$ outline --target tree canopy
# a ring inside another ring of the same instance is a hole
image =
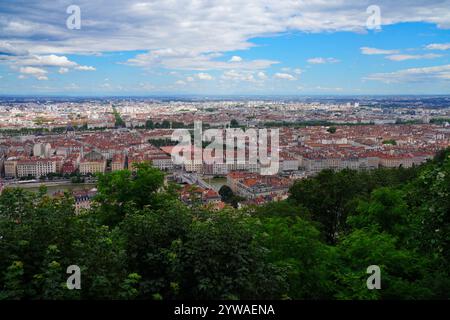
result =
[[[76,214],[73,197],[68,194],[50,198],[43,189],[36,193],[6,188],[0,196],[0,299],[347,299],[450,299],[449,221],[450,217],[450,153],[447,149],[427,164],[409,169],[380,169],[372,171],[323,171],[314,177],[296,182],[291,188],[289,199],[257,207],[231,208],[215,211],[199,206],[187,206],[181,202],[171,185],[164,182],[164,174],[147,163],[136,166],[133,171],[125,170],[101,175],[98,179],[98,193],[91,208]],[[76,264],[81,270],[82,290],[68,290],[66,268]],[[367,268],[377,264],[381,271],[381,290],[367,290]],[[221,196],[232,200],[233,194],[224,187]]]

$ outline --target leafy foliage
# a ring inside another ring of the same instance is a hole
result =
[[[450,151],[445,151],[427,164],[410,169],[383,169],[367,172],[345,170],[340,172],[324,171],[315,177],[294,183],[289,200],[239,210],[231,208],[213,212],[200,206],[187,206],[178,200],[175,187],[164,183],[164,174],[148,164],[138,165],[133,172],[125,170],[99,176],[98,193],[93,208],[80,214],[75,214],[73,198],[67,195],[52,198],[46,195],[45,189],[32,193],[19,189],[6,189],[0,196],[0,299],[308,299],[450,299],[449,217],[450,213]],[[381,270],[381,290],[368,290],[366,284],[368,276],[366,270],[369,265],[378,265]],[[66,267],[77,264],[81,270],[81,290],[68,290]],[[232,199],[233,195],[224,187],[220,196]]]

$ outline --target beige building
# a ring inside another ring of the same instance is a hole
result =
[[[161,170],[162,171],[168,171],[172,170],[174,166],[172,160],[170,156],[164,155],[157,155],[155,156],[151,156],[150,158],[152,166],[153,166]]]
[[[85,174],[104,173],[106,169],[106,160],[92,160],[84,159],[80,161],[79,170],[81,174]]]
[[[125,156],[120,154],[118,154],[113,156],[111,164],[111,169],[112,171],[116,171],[123,170],[125,167]]]
[[[412,167],[413,163],[413,157],[408,155],[399,156],[393,155],[382,155],[384,156],[380,156],[380,165],[381,167],[394,168],[399,167],[401,166],[405,168],[409,168]]]
[[[16,158],[10,158],[4,161],[4,169],[5,177],[16,177],[17,175],[17,165],[18,159]]]
[[[17,176],[20,177],[28,177],[26,176],[39,177],[44,176],[50,173],[56,173],[57,171],[56,161],[49,159],[30,159],[26,160],[19,160],[17,163]]]

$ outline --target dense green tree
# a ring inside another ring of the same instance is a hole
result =
[[[339,233],[347,229],[346,222],[348,214],[354,212],[359,199],[367,199],[372,191],[377,188],[387,186],[397,186],[412,180],[418,174],[416,168],[406,169],[401,168],[399,169],[379,169],[371,171],[356,171],[347,169],[337,172],[330,170],[323,170],[315,177],[298,181],[290,188],[290,200],[294,203],[305,207],[311,214],[312,219],[321,223],[323,232],[328,242],[332,243],[336,242]]]
[[[154,129],[154,125],[153,121],[149,119],[149,120],[146,121],[145,127],[148,129]]]
[[[128,269],[139,274],[141,278],[140,283],[141,297],[149,297],[155,294],[159,294],[163,297],[174,297],[169,284],[172,282],[170,268],[169,249],[174,241],[184,239],[191,220],[189,215],[188,208],[178,201],[174,201],[165,208],[154,211],[147,208],[128,215],[119,226],[119,232],[124,240],[125,249],[127,254],[127,261]]]
[[[26,285],[24,281],[24,274],[23,263],[20,261],[13,261],[11,265],[5,270],[3,277],[3,283],[4,281],[3,287],[0,291],[0,300],[19,300],[25,297],[25,291]]]
[[[177,188],[170,184],[165,185],[163,173],[147,164],[138,165],[133,172],[126,170],[100,175],[98,185],[98,194],[92,209],[76,214],[73,197],[68,194],[50,198],[44,188],[35,193],[7,187],[0,195],[0,299],[267,299],[449,299],[450,275],[449,241],[450,187],[450,154],[448,150],[439,154],[434,160],[418,167],[355,172],[349,169],[340,172],[324,171],[314,177],[294,183],[289,200],[239,210],[231,208],[212,212],[200,206],[187,206],[178,200]],[[71,265],[80,266],[82,290],[68,290],[66,286],[66,268]],[[381,290],[367,290],[367,268],[377,264],[381,270]],[[229,198],[231,194],[224,189],[220,194]]]
[[[239,125],[238,121],[236,119],[232,119],[230,122],[230,127],[235,128],[237,128]]]
[[[327,129],[327,133],[328,132],[332,134],[334,134],[337,130],[337,128],[333,126],[334,127],[330,127]]]
[[[221,200],[226,203],[231,205],[232,207],[237,208],[239,203],[240,202],[245,200],[245,198],[239,196],[234,194],[234,193],[229,186],[225,185],[224,185],[220,188],[219,193],[220,197],[221,195]]]
[[[381,232],[385,232],[398,237],[404,238],[407,234],[409,227],[409,209],[403,197],[403,191],[387,188],[381,188],[373,191],[369,201],[361,201],[356,209],[357,214],[353,215],[348,218],[348,224],[353,228],[358,228],[371,227],[375,228]]]
[[[180,297],[185,298],[194,297],[202,299],[260,299],[281,298],[286,289],[284,277],[280,269],[265,261],[264,256],[265,250],[254,240],[255,234],[253,230],[255,226],[240,215],[233,215],[231,211],[217,214],[211,214],[200,219],[193,220],[187,233],[185,241],[178,241],[173,248],[174,254],[181,265],[178,273],[180,277],[177,282],[180,286]]]
[[[127,211],[131,208],[141,209],[145,206],[158,205],[156,192],[163,186],[164,180],[164,173],[146,163],[135,164],[135,171],[123,170],[99,175],[97,185],[98,192],[95,198],[95,200],[98,205],[97,211],[102,223],[109,225],[114,225],[121,221]]]
[[[264,218],[261,222],[258,234],[258,240],[264,247],[268,249],[268,260],[284,270],[286,275],[289,288],[287,292],[288,297],[294,299],[319,299],[330,298],[334,289],[330,270],[332,270],[335,257],[333,248],[327,245],[321,241],[320,233],[311,222],[298,217],[288,218],[280,216],[274,217]]]
[[[428,288],[421,285],[430,270],[428,264],[428,260],[416,252],[399,247],[397,238],[384,232],[381,233],[371,228],[355,230],[343,239],[337,246],[339,260],[337,264],[338,271],[336,273],[337,285],[338,289],[335,294],[335,298],[342,299],[431,299],[434,293]],[[368,277],[367,268],[372,265],[380,266],[381,276],[381,290],[368,290],[366,282]]]

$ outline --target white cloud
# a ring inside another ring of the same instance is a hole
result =
[[[186,79],[187,82],[192,82],[196,80],[192,77],[190,76],[189,75]]]
[[[22,65],[32,66],[49,67],[73,67],[77,66],[77,63],[70,61],[67,57],[63,56],[59,56],[52,54],[50,55],[41,55],[43,56],[36,55],[28,56],[17,60],[16,63]]]
[[[129,59],[126,63],[130,65],[144,67],[162,67],[170,69],[198,70],[203,71],[214,69],[235,69],[235,68],[251,70],[264,69],[274,64],[278,63],[278,61],[266,60],[265,59],[244,61],[239,57],[235,56],[228,61],[221,61],[215,60],[223,54],[217,52],[201,53],[196,50],[188,50],[178,49],[176,50],[169,48],[168,49],[156,50],[146,53],[137,55],[136,57]]]
[[[325,87],[321,86],[311,87],[298,86],[297,89],[297,90],[302,91],[307,91],[316,92],[320,91],[321,93],[326,92],[340,92],[344,90],[343,88],[339,87]]]
[[[182,85],[182,86],[186,85],[186,82],[182,80],[179,80],[174,83],[177,85]]]
[[[390,50],[380,49],[368,47],[361,47],[360,49],[362,54],[367,55],[384,55],[395,54],[399,53],[399,50]]]
[[[364,79],[368,80],[381,81],[386,83],[403,82],[416,82],[436,80],[450,80],[450,65],[444,65],[440,66],[418,68],[411,68],[389,73],[377,73],[369,75]]]
[[[91,66],[81,66],[77,63],[68,59],[66,56],[59,56],[54,54],[46,55],[30,55],[25,51],[17,50],[8,43],[2,42],[0,45],[0,61],[4,60],[10,65],[12,69],[19,70],[24,67],[38,67],[42,70],[46,70],[42,68],[59,68],[58,73],[63,74],[68,73],[70,69],[74,69],[84,71],[95,71],[96,69]],[[2,51],[7,51],[11,53],[10,55],[3,55],[3,57],[7,56],[7,59],[2,59]],[[25,55],[13,54],[14,53],[26,53]],[[42,77],[38,80],[47,80]],[[8,50],[3,50],[6,48]]]
[[[27,66],[29,67],[21,67],[19,70],[20,74],[21,73],[23,74],[18,78],[22,79],[26,78],[26,75],[29,75],[34,77],[38,80],[48,80],[48,77],[46,76],[47,72],[46,70],[39,68],[33,67]]]
[[[19,56],[28,55],[28,51],[27,50],[18,48],[5,41],[0,41],[0,56]]]
[[[288,80],[292,81],[297,80],[297,78],[290,74],[286,73],[275,73],[274,76],[274,78],[279,79]]]
[[[335,1],[313,0],[307,1],[227,0],[194,1],[188,0],[156,1],[130,0],[126,1],[113,0],[107,1],[77,0],[77,5],[85,9],[82,19],[82,31],[68,31],[64,22],[67,18],[65,1],[42,0],[38,1],[16,0],[1,2],[0,33],[0,63],[16,64],[16,68],[25,67],[83,69],[83,66],[63,64],[76,63],[66,58],[69,54],[90,54],[94,53],[139,50],[144,52],[123,63],[146,68],[158,67],[185,70],[190,73],[206,72],[210,70],[233,71],[252,71],[256,79],[265,79],[265,70],[279,62],[271,60],[251,60],[231,61],[222,58],[241,50],[247,50],[257,45],[253,39],[299,31],[308,33],[325,32],[365,32],[368,15],[366,11],[369,2],[357,0]],[[449,0],[378,0],[376,4],[381,8],[383,26],[406,22],[432,23],[441,28],[450,28]],[[363,54],[397,55],[399,51],[378,49],[365,47]],[[447,44],[430,44],[426,49],[443,51]],[[312,63],[334,62],[319,58]],[[289,71],[291,76],[298,77],[299,72]]]
[[[340,62],[339,60],[331,57],[332,58],[314,57],[316,58],[311,58],[306,61],[310,64],[321,64],[332,63],[336,63]]]
[[[243,59],[241,57],[237,56],[232,56],[232,58],[228,61],[231,62],[241,62]]]
[[[252,72],[240,72],[233,70],[228,70],[230,71],[225,71],[222,76],[222,79],[226,80],[239,81],[247,81],[251,82],[256,81]]]
[[[59,74],[64,74],[69,72],[69,69],[67,68],[60,68],[58,71]]]
[[[394,61],[416,60],[427,59],[433,59],[437,58],[442,57],[442,55],[436,54],[431,54],[415,55],[399,54],[395,54],[397,55],[392,55],[386,56],[386,60],[387,59]]]
[[[450,49],[450,43],[434,43],[426,46],[426,49],[433,50],[446,50]]]
[[[19,69],[20,73],[32,75],[42,75],[47,73],[47,71],[43,69],[34,67],[22,67]]]
[[[267,75],[263,72],[261,71],[257,73],[257,75],[259,79],[264,80],[268,79]]]
[[[213,80],[213,78],[210,74],[206,73],[199,73],[196,75],[199,80],[209,80],[207,81]]]
[[[91,66],[78,66],[74,68],[77,70],[84,71],[96,71],[96,68]]]
[[[82,32],[69,32],[63,22],[67,19],[66,9],[67,5],[64,1],[42,0],[38,2],[31,2],[27,0],[3,1],[0,22],[0,39],[11,39],[11,45],[36,54],[57,54],[80,53],[90,54],[94,52],[143,50],[151,52],[173,48],[189,54],[170,59],[166,54],[159,57],[147,56],[139,56],[129,62],[136,65],[151,66],[157,64],[163,66],[196,70],[206,61],[206,68],[212,69],[218,65],[220,69],[235,69],[237,66],[227,66],[228,62],[216,62],[209,54],[214,53],[222,53],[248,49],[256,45],[250,39],[293,31],[312,32],[334,32],[341,31],[364,32],[366,28],[368,2],[357,0],[339,1],[335,2],[319,0],[302,1],[230,0],[225,2],[221,0],[201,1],[180,0],[144,2],[140,0],[121,1],[117,0],[108,1],[105,15],[105,1],[77,0],[77,5],[88,10],[82,22]],[[400,0],[396,1],[378,0],[376,4],[382,9],[382,25],[389,25],[402,22],[424,22],[433,23],[442,28],[450,28],[450,17],[447,13],[450,6],[450,0]],[[271,64],[267,62],[252,63],[262,69]]]
[[[302,74],[303,70],[299,68],[295,68],[297,69],[294,69],[294,73],[298,75]]]
[[[333,91],[338,92],[343,91],[343,88],[339,87],[327,87],[317,86],[313,89],[320,91],[326,91],[331,92]]]

